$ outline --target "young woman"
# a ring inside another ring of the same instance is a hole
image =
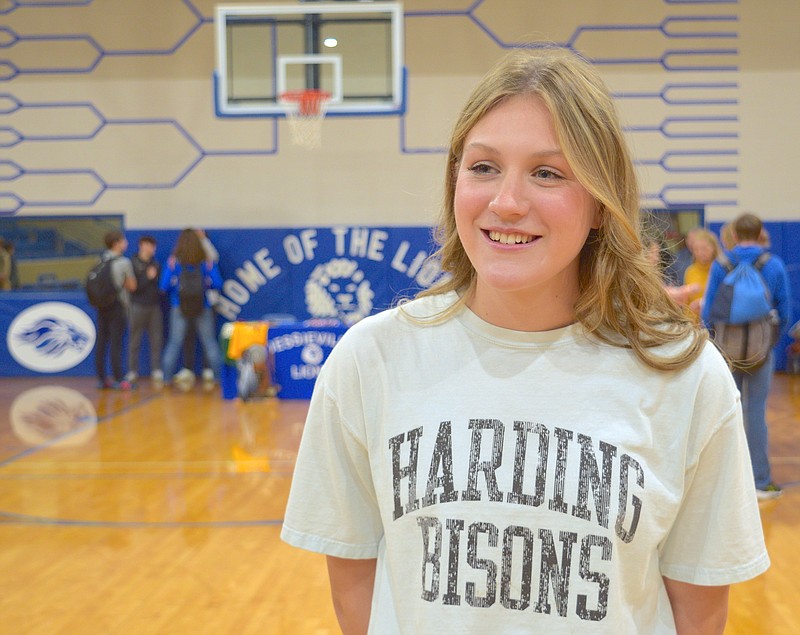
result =
[[[729,584],[758,575],[768,566],[735,386],[726,365],[701,328],[667,297],[656,269],[647,261],[639,235],[639,201],[634,172],[609,93],[591,66],[568,52],[546,48],[513,52],[483,79],[461,113],[450,142],[440,234],[442,264],[451,277],[413,301],[359,322],[340,340],[318,378],[299,454],[282,534],[289,543],[327,555],[334,604],[344,633],[408,634],[447,633],[723,633]]]
[[[164,381],[168,383],[172,381],[187,332],[187,325],[192,321],[200,338],[205,356],[214,374],[215,380],[219,379],[222,361],[222,355],[217,339],[214,313],[208,302],[206,291],[210,289],[220,289],[223,283],[217,264],[208,261],[200,238],[194,230],[187,228],[180,233],[173,253],[162,273],[160,287],[169,296],[170,304],[169,330],[163,363]],[[182,271],[197,272],[202,276],[202,287],[198,289],[196,301],[198,305],[196,314],[186,315],[181,307],[181,294],[180,289]],[[187,373],[193,378],[194,372]]]

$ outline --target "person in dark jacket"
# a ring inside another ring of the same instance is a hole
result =
[[[129,365],[128,381],[133,384],[138,380],[141,342],[143,334],[147,332],[149,344],[151,379],[155,387],[163,387],[163,372],[161,368],[161,358],[163,342],[163,314],[161,308],[161,292],[159,286],[161,271],[161,265],[155,258],[157,246],[156,239],[151,236],[142,236],[139,241],[137,254],[131,259],[137,283],[136,291],[130,293],[130,320]]]

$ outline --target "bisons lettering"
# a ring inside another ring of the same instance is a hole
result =
[[[559,427],[551,429],[539,423],[513,421],[511,437],[506,441],[506,424],[496,419],[471,419],[466,426],[471,440],[460,456],[454,456],[452,421],[439,422],[434,443],[424,444],[425,427],[418,427],[388,439],[393,478],[393,517],[396,521],[413,512],[421,534],[421,598],[429,602],[485,608],[500,603],[504,608],[565,616],[570,612],[587,621],[601,621],[606,615],[611,581],[608,574],[613,553],[611,531],[625,544],[634,540],[641,516],[644,472],[639,462],[610,443]],[[523,523],[504,526],[488,520],[473,521],[444,514],[448,504],[480,501],[542,509],[534,527]],[[547,523],[557,524],[558,515],[567,515],[585,523],[586,532],[552,530]]]

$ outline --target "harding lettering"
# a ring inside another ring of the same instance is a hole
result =
[[[615,446],[603,441],[596,444],[591,437],[568,430],[556,427],[552,432],[545,425],[522,421],[514,421],[513,462],[509,481],[511,490],[503,491],[497,476],[503,466],[506,424],[496,419],[472,419],[467,426],[471,432],[466,469],[456,470],[454,465],[452,423],[448,421],[441,422],[428,460],[421,459],[420,450],[424,429],[418,427],[389,439],[393,475],[394,521],[415,510],[458,501],[491,501],[538,508],[546,501],[550,511],[572,516],[608,529],[611,517],[612,485],[618,489],[615,532],[622,541],[631,542],[634,538],[642,510],[642,500],[632,491],[644,489],[644,472],[638,461],[626,454],[619,456]],[[567,476],[571,463],[577,461],[577,488],[567,488]],[[418,475],[427,466],[424,495],[419,498]],[[466,474],[462,489],[456,488],[456,474]],[[532,458],[536,465],[528,465]]]

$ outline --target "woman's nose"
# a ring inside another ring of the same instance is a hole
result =
[[[525,191],[525,186],[521,178],[510,175],[506,175],[501,182],[495,195],[489,205],[489,210],[501,216],[513,216],[526,214],[529,208],[529,203]]]

